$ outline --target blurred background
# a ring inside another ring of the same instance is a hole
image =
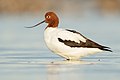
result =
[[[100,14],[111,13],[119,13],[120,11],[120,0],[62,0],[58,1],[52,0],[26,0],[27,1],[21,0],[0,0],[0,14],[19,14],[28,13],[37,14],[41,12],[53,10],[56,11],[63,13],[73,13],[71,14],[76,13],[81,14],[85,12],[86,10],[93,11]]]
[[[120,0],[57,0],[59,1],[53,0],[0,0],[0,51],[4,51],[9,50],[15,51],[17,49],[21,51],[22,50],[31,50],[42,49],[48,49],[45,47],[43,35],[46,24],[42,24],[39,28],[29,29],[24,28],[24,26],[31,26],[43,20],[44,20],[44,14],[49,11],[54,11],[59,16],[60,20],[60,25],[58,26],[65,28],[71,28],[77,30],[82,33],[86,35],[84,36],[89,36],[94,40],[107,45],[107,44],[110,46],[117,46],[118,49],[118,45],[119,47],[118,41],[120,41],[119,35],[120,33],[119,29],[120,25]],[[114,45],[111,44],[114,43]]]

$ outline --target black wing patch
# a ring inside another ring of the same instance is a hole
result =
[[[91,40],[87,39],[86,42],[84,42],[80,41],[80,43],[74,42],[76,41],[67,40],[63,40],[60,38],[58,38],[59,42],[61,42],[68,46],[72,47],[76,47],[80,48],[80,47],[93,48],[98,48],[105,51],[109,51],[112,52],[109,47],[104,46],[100,45],[99,44],[94,42]]]
[[[81,47],[82,44],[80,43],[74,42],[76,41],[67,40],[63,40],[60,38],[58,38],[59,42],[61,42],[68,46],[73,47]]]
[[[81,47],[94,48],[98,48],[105,51],[110,51],[111,52],[113,51],[109,49],[111,48],[104,46],[103,46],[97,43],[92,41],[93,40],[88,39],[78,32],[74,30],[65,29],[67,30],[67,31],[75,33],[80,35],[87,40],[86,41],[86,42],[79,41],[81,42],[79,43],[78,43],[74,41],[67,40],[63,40],[61,39],[62,40],[58,39],[58,40],[63,42],[64,44],[69,46],[72,47]]]
[[[67,31],[75,33],[81,35],[83,38],[88,39],[85,37],[80,33],[74,30],[65,29],[67,30]]]

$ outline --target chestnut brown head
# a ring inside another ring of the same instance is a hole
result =
[[[58,27],[59,22],[59,18],[57,16],[54,12],[47,12],[45,15],[45,20],[35,25],[30,27],[25,27],[28,28],[32,28],[37,26],[45,22],[46,23],[48,23],[48,26],[46,27]]]

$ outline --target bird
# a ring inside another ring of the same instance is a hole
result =
[[[71,29],[66,29],[58,28],[59,20],[59,19],[56,13],[55,13],[51,11],[52,12],[47,12],[45,15],[45,20],[44,20],[41,22],[33,26],[27,27],[25,28],[33,28],[43,23],[47,23],[47,27],[45,28],[44,35],[44,39],[47,46],[52,52],[66,59],[67,60],[72,60],[70,61],[79,60],[81,58],[91,54],[94,54],[105,51],[112,52],[111,48],[106,46],[104,46],[95,42],[88,38],[82,35],[82,34],[75,30]]]

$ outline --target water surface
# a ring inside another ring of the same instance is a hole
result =
[[[43,24],[39,27],[37,27],[33,29],[27,29],[23,27],[26,26],[30,26],[35,24],[41,20],[42,21],[44,17],[42,15],[38,16],[20,15],[15,16],[9,15],[11,16],[5,15],[1,15],[0,18],[0,26],[1,24],[0,31],[0,79],[3,80],[96,80],[94,79],[101,80],[105,80],[103,79],[110,80],[120,80],[120,42],[119,44],[120,38],[120,20],[119,16],[108,17],[94,16],[95,15],[91,16],[77,18],[73,16],[74,17],[64,17],[66,16],[61,17],[60,27],[65,28],[71,28],[76,30],[80,32],[86,36],[104,45],[107,45],[111,47],[113,51],[112,53],[108,52],[98,53],[100,54],[90,55],[85,57],[81,59],[81,61],[72,62],[64,61],[64,59],[49,51],[44,43],[43,35],[46,24]]]

